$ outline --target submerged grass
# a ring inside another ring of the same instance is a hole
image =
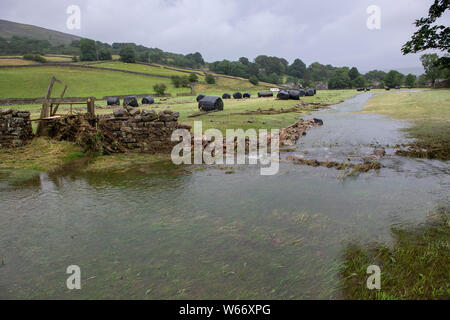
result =
[[[395,240],[393,249],[381,244],[364,247],[357,245],[351,245],[345,250],[343,267],[341,273],[343,280],[343,291],[345,299],[380,300],[395,300],[450,299],[450,289],[449,285],[450,271],[448,264],[450,260],[450,213],[447,207],[431,214],[428,222],[424,225],[408,229],[392,229]],[[366,272],[369,265],[378,265],[381,269],[381,290],[368,290],[366,284],[368,276]]]
[[[81,148],[73,143],[61,141],[56,141],[41,137],[33,139],[30,143],[23,147],[11,149],[1,149],[0,156],[0,172],[9,174],[10,177],[17,179],[23,179],[30,178],[36,175],[40,172],[47,172],[55,170],[64,165],[85,156]]]
[[[381,94],[374,97],[367,103],[363,112],[370,112],[384,114],[399,119],[412,121],[414,125],[412,127],[405,129],[408,136],[415,139],[409,146],[408,150],[399,150],[398,154],[414,157],[446,160],[450,159],[450,90],[444,89],[442,90],[432,90],[420,92],[396,92]]]

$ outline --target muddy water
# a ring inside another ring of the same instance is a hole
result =
[[[308,167],[282,162],[278,176],[260,176],[259,168],[235,167],[233,175],[219,169],[176,168],[167,163],[137,168],[125,173],[89,174],[70,172],[63,175],[42,175],[37,179],[20,184],[12,184],[4,176],[0,181],[0,298],[59,298],[70,299],[91,298],[172,299],[336,299],[340,298],[338,274],[344,248],[353,242],[391,241],[391,228],[407,224],[424,222],[427,212],[448,200],[450,182],[448,163],[435,161],[406,159],[393,156],[382,160],[384,169],[348,178],[333,169]],[[369,98],[371,94],[363,94],[315,115],[326,123],[323,127],[311,130],[297,146],[298,154],[310,157],[345,159],[349,154],[359,155],[371,152],[375,144],[390,145],[406,141],[399,129],[407,124],[376,115],[356,113]],[[82,273],[82,290],[70,291],[66,289],[66,268],[70,265],[79,265]]]

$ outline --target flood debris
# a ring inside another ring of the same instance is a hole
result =
[[[335,168],[337,170],[345,170],[352,169],[347,175],[352,175],[356,173],[364,172],[368,172],[371,170],[381,170],[381,163],[375,160],[365,159],[364,158],[362,163],[339,162],[337,161],[319,161],[315,159],[305,159],[300,156],[289,156],[285,159],[296,164],[317,167]]]
[[[280,146],[294,146],[299,139],[303,136],[305,136],[307,131],[313,128],[323,125],[323,121],[318,119],[306,120],[301,119],[300,121],[296,123],[281,130],[280,135]]]

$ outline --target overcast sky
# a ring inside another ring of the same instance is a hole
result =
[[[301,58],[307,65],[316,61],[337,66],[356,66],[363,72],[374,69],[408,68],[420,66],[419,55],[402,56],[400,49],[415,31],[414,20],[427,15],[432,0],[347,0],[343,1],[327,0],[177,0],[110,0],[61,0],[57,1],[39,0],[0,0],[0,19],[30,24],[87,37],[104,42],[133,42],[150,47],[157,47],[167,51],[184,54],[199,51],[207,62],[224,59],[235,60],[242,56],[252,59],[261,54],[283,57],[291,62],[296,58]],[[66,10],[69,5],[78,5],[81,10],[81,30],[68,30],[66,24],[68,16]],[[369,17],[366,11],[371,4],[381,8],[381,30],[369,30],[366,23]],[[448,12],[441,20],[442,24],[450,25],[450,16]]]

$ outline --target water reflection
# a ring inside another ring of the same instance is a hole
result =
[[[285,299],[335,299],[341,297],[338,289],[340,254],[348,243],[376,241],[391,242],[391,226],[423,221],[427,212],[448,195],[449,185],[448,166],[442,162],[407,159],[392,157],[387,168],[348,179],[340,179],[337,171],[325,168],[314,168],[283,163],[277,176],[262,177],[258,167],[238,167],[232,175],[218,169],[197,170],[176,168],[167,163],[151,167],[136,167],[133,171],[87,174],[77,171],[40,176],[36,185],[4,186],[0,190],[0,256],[6,263],[0,267],[0,298],[70,298],[203,299],[247,299],[262,298]],[[358,110],[369,96],[362,95],[319,115],[326,120],[323,128],[311,130],[298,146],[299,150],[309,150],[314,153],[315,144],[322,146],[330,135],[338,140],[337,154],[363,149],[375,139],[387,144],[404,138],[395,129],[402,126],[395,121],[347,112]],[[65,287],[66,267],[73,264],[80,265],[83,276],[83,290],[70,293]],[[359,130],[370,128],[357,137],[351,131],[356,122]],[[385,138],[376,133],[389,131]]]

